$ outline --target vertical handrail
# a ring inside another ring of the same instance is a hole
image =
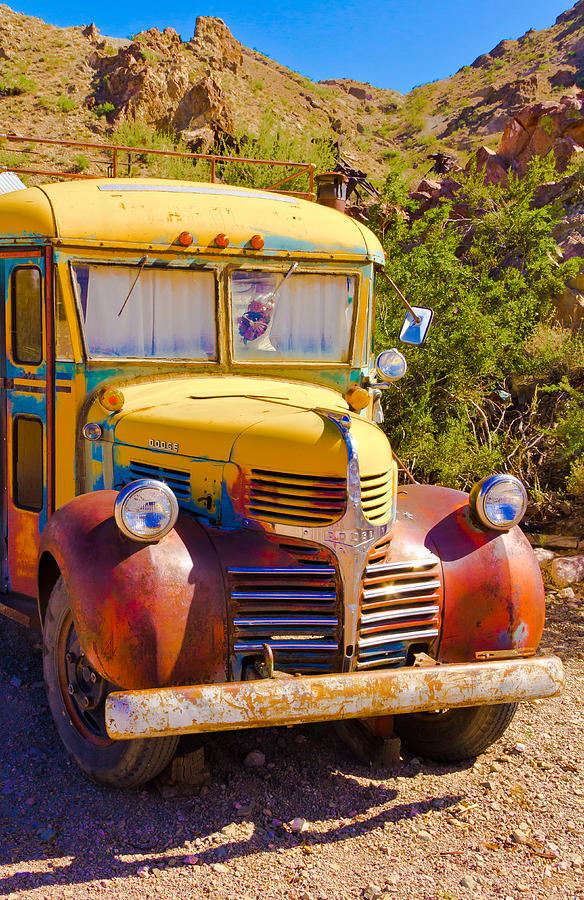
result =
[[[211,183],[215,183],[216,177],[216,157],[212,155],[211,160]]]
[[[114,148],[113,151],[112,161],[112,165],[113,177],[116,178],[118,174],[118,152],[117,148]]]

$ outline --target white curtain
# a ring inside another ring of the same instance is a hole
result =
[[[120,315],[120,311],[138,273],[137,267],[77,266],[75,271],[81,299],[89,356],[97,357],[212,359],[216,357],[215,278],[214,272],[143,268]]]
[[[285,359],[300,361],[308,360],[338,362],[347,361],[355,292],[355,278],[351,276],[294,274],[277,290],[283,276],[268,276],[264,273],[241,271],[232,275],[233,328],[236,359],[266,359],[265,353],[276,353]],[[274,305],[264,334],[252,339],[241,333],[239,322],[242,316],[249,315],[250,304],[255,301],[262,302],[265,306]],[[269,295],[276,288],[276,297],[270,302]]]

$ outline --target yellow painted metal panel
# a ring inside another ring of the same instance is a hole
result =
[[[194,235],[194,246],[210,249],[228,257],[233,248],[251,248],[250,241],[253,234],[260,233],[265,237],[265,251],[284,251],[290,254],[326,253],[359,257],[370,256],[383,261],[383,251],[376,237],[349,217],[327,208],[301,199],[254,190],[226,186],[147,179],[96,179],[79,182],[55,183],[0,197],[0,222],[7,222],[2,231],[20,234],[44,234],[74,241],[133,243],[166,246],[177,244],[178,235],[186,229]],[[220,233],[229,234],[230,248],[219,252],[214,239]]]

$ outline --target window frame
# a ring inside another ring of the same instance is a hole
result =
[[[29,511],[35,513],[41,513],[45,505],[45,425],[41,417],[27,413],[16,413],[12,419],[12,500],[13,504],[17,509]],[[40,462],[41,484],[41,499],[40,506],[30,506],[19,502],[18,479],[18,423],[22,420],[34,422],[40,424]]]
[[[197,359],[186,357],[133,357],[111,356],[92,356],[89,351],[81,301],[76,278],[73,270],[75,266],[103,266],[109,268],[124,268],[138,271],[140,267],[139,261],[129,261],[121,259],[97,259],[93,257],[69,257],[67,261],[71,288],[74,297],[77,320],[84,358],[86,362],[99,365],[105,362],[114,362],[124,364],[154,365],[180,363],[201,367],[218,367],[221,361],[222,351],[221,345],[220,300],[220,273],[222,266],[218,264],[176,264],[173,259],[166,262],[155,261],[151,264],[147,264],[143,267],[149,270],[174,271],[178,270],[194,272],[201,271],[212,272],[214,276],[214,313],[215,335],[215,354],[213,358]],[[125,298],[120,298],[122,304]]]
[[[299,264],[293,275],[328,275],[355,277],[355,290],[347,355],[346,361],[333,361],[321,359],[311,360],[292,360],[283,358],[259,360],[241,360],[234,356],[234,338],[236,323],[234,319],[231,286],[231,276],[234,271],[259,271],[285,275],[294,260],[290,259],[272,266],[261,260],[251,260],[241,265],[236,264],[227,266],[224,271],[225,282],[227,334],[227,363],[234,368],[247,368],[252,367],[305,369],[334,370],[353,368],[355,345],[361,296],[363,274],[361,268],[349,264],[341,268],[338,264],[334,266],[310,266]]]
[[[10,314],[11,320],[10,324],[11,336],[11,354],[13,363],[19,366],[37,368],[42,365],[45,360],[45,324],[43,320],[43,273],[41,267],[36,264],[18,265],[13,267],[10,273]],[[16,305],[17,293],[16,286],[17,274],[22,271],[29,271],[33,269],[37,271],[39,276],[39,306],[40,328],[40,358],[33,360],[24,360],[17,355],[17,326]]]

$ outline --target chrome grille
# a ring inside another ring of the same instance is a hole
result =
[[[408,649],[411,644],[429,645],[439,636],[441,613],[441,586],[439,562],[435,556],[429,555],[419,559],[393,562],[383,558],[384,554],[374,553],[367,564],[364,575],[361,602],[356,669],[365,669],[401,665],[406,662]]]
[[[276,522],[319,526],[332,523],[343,515],[346,503],[346,479],[342,477],[311,476],[258,469],[252,469],[246,485],[245,504],[246,515],[251,518]]]
[[[131,479],[136,480],[145,478],[149,478],[161,481],[168,485],[173,491],[179,501],[188,502],[191,496],[190,473],[183,471],[175,470],[136,461],[131,461],[129,468]]]
[[[361,476],[361,497],[363,513],[367,519],[373,523],[381,523],[387,521],[391,516],[393,505],[393,472],[390,470],[382,474],[367,476]]]
[[[335,671],[339,650],[341,624],[337,600],[336,568],[314,561],[301,565],[274,567],[234,567],[229,569],[232,649],[239,658],[261,656],[263,643],[269,644],[273,651],[276,669],[293,673],[314,674]]]

